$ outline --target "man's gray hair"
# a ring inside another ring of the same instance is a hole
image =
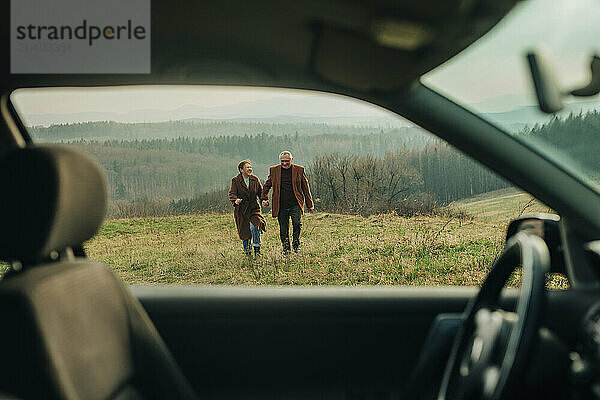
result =
[[[280,158],[285,155],[287,155],[291,158],[289,159],[293,159],[292,153],[291,152],[286,150],[287,151],[282,151],[279,156],[279,158]]]

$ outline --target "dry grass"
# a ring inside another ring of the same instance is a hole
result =
[[[269,220],[268,231],[263,237],[263,257],[251,262],[243,255],[231,215],[206,215],[114,220],[105,222],[100,233],[85,246],[90,257],[108,263],[126,282],[150,284],[313,285],[478,285],[503,245],[503,227],[488,224],[475,219],[471,221],[450,220],[430,217],[404,218],[391,214],[368,217],[322,214],[316,214],[303,217],[302,253],[284,257],[281,253],[277,222]]]
[[[209,284],[244,285],[478,285],[486,275],[490,266],[503,247],[505,231],[508,221],[519,214],[524,206],[534,209],[546,206],[531,205],[528,195],[516,193],[500,193],[505,203],[492,196],[458,204],[456,208],[468,210],[472,217],[463,220],[452,217],[422,217],[404,218],[391,213],[367,217],[319,213],[303,216],[302,252],[284,257],[281,252],[277,220],[268,218],[267,233],[263,235],[262,258],[250,261],[242,254],[241,243],[237,237],[232,215],[209,214],[169,217],[120,219],[106,221],[98,235],[85,246],[91,258],[106,262],[127,282],[133,284]],[[564,287],[564,280],[554,279],[552,287]],[[520,276],[517,272],[511,281],[512,285],[519,285]]]
[[[503,225],[507,226],[510,220],[522,214],[533,213],[553,213],[552,209],[538,201],[528,194],[513,188],[508,189],[503,189],[476,196],[456,203],[454,207],[460,210],[464,210],[475,217],[484,221]]]

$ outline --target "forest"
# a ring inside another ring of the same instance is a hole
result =
[[[600,111],[594,110],[586,113],[572,114],[563,119],[557,117],[543,125],[536,125],[532,129],[524,130],[520,133],[541,146],[550,146],[568,153],[570,157],[568,160],[555,154],[563,165],[572,165],[578,170],[587,172],[589,178],[595,182],[600,182],[600,151],[590,151],[590,147],[600,150]]]
[[[369,134],[383,130],[402,134],[406,137],[413,136],[423,136],[422,130],[412,127],[407,127],[405,123],[389,124],[383,127],[372,127],[357,125],[334,125],[322,123],[299,122],[295,123],[255,122],[246,122],[222,120],[181,120],[151,123],[123,123],[111,121],[105,121],[63,124],[55,124],[48,127],[40,126],[34,126],[27,128],[30,135],[38,142],[57,142],[83,139],[88,140],[137,140],[166,138],[170,139],[179,138],[198,138],[228,136],[233,137],[254,136],[262,134],[277,136],[293,136],[297,134],[304,136],[336,134],[347,135],[360,135]]]
[[[229,210],[226,194],[231,177],[237,173],[237,162],[246,158],[252,160],[255,174],[264,182],[269,166],[278,163],[278,154],[285,149],[292,151],[295,163],[306,166],[311,189],[319,210],[355,214],[368,214],[394,210],[430,210],[457,200],[493,190],[508,187],[508,183],[445,143],[420,129],[412,127],[384,127],[340,126],[307,123],[275,124],[228,122],[192,122],[173,121],[165,123],[135,124],[96,122],[32,128],[32,136],[39,141],[67,143],[87,153],[98,160],[106,173],[110,188],[110,197],[118,211],[111,216],[130,216],[143,207],[141,214],[173,214]],[[534,140],[542,139],[560,148],[568,147],[574,155],[584,152],[583,146],[599,142],[593,136],[600,123],[600,114],[593,112],[554,120],[545,125],[522,130],[518,135]],[[600,152],[596,158],[580,158],[587,168],[600,171]]]
[[[97,159],[103,168],[109,182],[111,199],[116,200],[139,201],[150,199],[163,200],[191,198],[228,185],[232,176],[237,174],[237,164],[242,159],[248,158],[252,160],[255,174],[264,180],[269,166],[278,163],[278,155],[284,148],[293,152],[296,163],[308,166],[314,157],[327,151],[359,155],[382,156],[391,149],[411,149],[424,148],[434,141],[432,136],[419,129],[411,128],[391,128],[339,127],[339,132],[327,125],[327,133],[315,134],[324,124],[302,124],[310,134],[297,132],[298,124],[292,124],[288,127],[284,126],[281,130],[295,133],[274,135],[261,132],[255,135],[232,136],[228,135],[195,138],[189,137],[135,139],[131,140],[119,139],[92,139],[88,137],[69,139],[72,135],[70,125],[65,136],[57,136],[59,142],[74,146]],[[48,128],[36,128],[36,135],[47,137],[48,132],[58,135],[54,125]],[[240,123],[231,123],[234,132]],[[107,123],[88,123],[88,127],[94,124],[102,126]],[[129,124],[118,124],[122,130]]]

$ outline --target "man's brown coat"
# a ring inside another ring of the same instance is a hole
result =
[[[294,194],[302,211],[304,211],[304,203],[309,209],[314,207],[313,201],[310,190],[304,167],[299,165],[292,164],[290,168],[292,168],[292,185]],[[272,203],[271,201],[272,211],[272,217],[276,218],[278,214],[279,210],[281,179],[281,165],[276,165],[269,168],[269,176],[264,185],[262,191],[261,200],[268,200],[268,194],[271,187],[273,188]]]

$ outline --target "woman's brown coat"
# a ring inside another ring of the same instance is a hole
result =
[[[232,178],[231,186],[229,192],[229,199],[234,206],[234,216],[239,236],[241,240],[246,240],[251,238],[250,225],[250,221],[258,230],[265,231],[265,220],[261,214],[261,210],[259,200],[262,190],[262,186],[259,179],[253,175],[249,175],[249,187],[246,186],[241,173]],[[235,199],[243,199],[239,205],[235,205]]]

